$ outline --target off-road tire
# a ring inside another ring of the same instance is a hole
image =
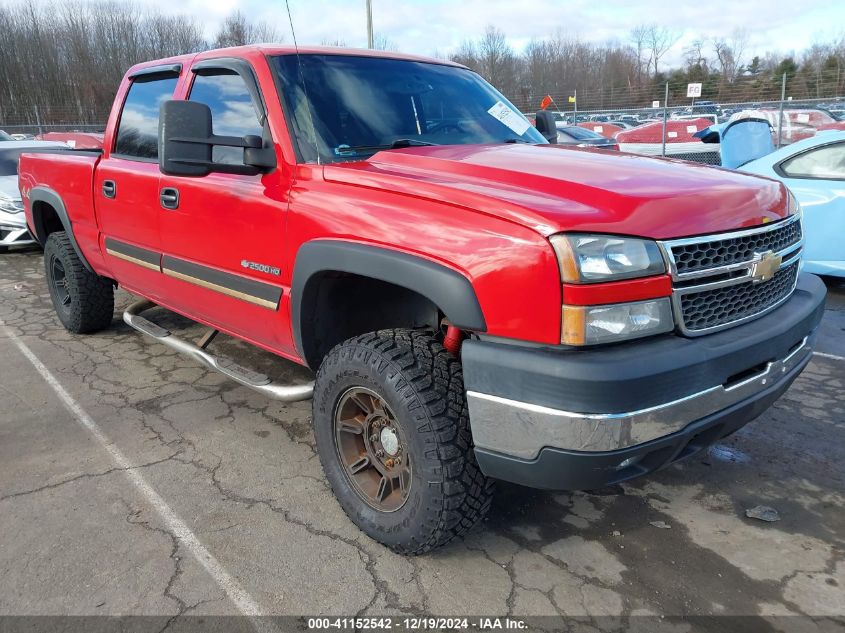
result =
[[[313,402],[313,420],[318,454],[335,496],[348,516],[363,532],[396,552],[408,555],[422,554],[466,533],[487,514],[492,498],[493,482],[481,473],[474,454],[464,387],[461,363],[444,349],[430,331],[397,329],[374,332],[349,339],[332,349],[323,361],[317,374]],[[362,387],[376,393],[391,409],[406,441],[412,474],[406,503],[396,510],[384,513],[370,506],[354,488],[339,455],[335,439],[334,416],[343,394],[353,387]]]
[[[45,273],[50,296],[59,319],[66,329],[74,333],[91,333],[107,328],[113,320],[114,308],[114,289],[113,282],[92,272],[84,266],[64,230],[50,233],[44,248]],[[65,287],[70,301],[64,304],[55,283],[54,264],[56,260],[63,267],[66,283]]]

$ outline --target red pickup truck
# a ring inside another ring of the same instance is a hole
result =
[[[470,529],[487,511],[495,478],[548,489],[594,489],[645,474],[689,456],[740,428],[775,402],[808,362],[826,291],[818,278],[799,272],[803,241],[800,206],[778,182],[681,162],[554,146],[554,122],[542,111],[534,128],[505,98],[474,72],[452,63],[389,53],[254,45],[144,63],[131,68],[119,87],[100,151],[63,151],[22,156],[19,181],[30,231],[44,247],[47,282],[60,321],[73,333],[95,332],[112,324],[114,286],[144,298],[128,307],[123,319],[138,330],[271,397],[290,400],[313,398],[313,431],[326,476],[348,516],[367,534],[399,552],[422,553]],[[312,385],[281,385],[208,350],[219,330],[316,371]],[[209,326],[209,334],[194,344],[141,316],[154,303]]]

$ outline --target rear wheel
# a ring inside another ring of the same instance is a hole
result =
[[[45,271],[51,299],[60,321],[67,330],[76,333],[90,333],[106,328],[111,324],[114,310],[114,287],[111,281],[92,272],[83,265],[65,231],[50,233],[45,246]]]
[[[429,331],[387,330],[355,337],[335,347],[323,361],[316,379],[313,414],[318,453],[332,489],[349,518],[366,534],[401,554],[421,554],[467,532],[487,513],[492,497],[492,483],[480,472],[473,451],[460,362],[448,353]]]

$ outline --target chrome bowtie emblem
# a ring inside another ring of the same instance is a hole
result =
[[[751,275],[753,283],[758,283],[767,281],[773,278],[780,268],[782,261],[782,256],[774,253],[773,251],[768,251],[764,253],[756,253],[752,261],[751,270]]]

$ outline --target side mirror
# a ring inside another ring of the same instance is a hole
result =
[[[547,110],[537,110],[535,117],[535,125],[538,131],[550,144],[557,144],[557,131],[555,118],[553,114]]]
[[[169,100],[161,103],[158,133],[159,166],[162,173],[170,175],[185,176],[205,176],[211,172],[213,145],[208,142],[212,134],[212,117],[210,109],[207,105],[191,101]]]
[[[162,173],[169,175],[198,177],[217,172],[253,175],[276,167],[275,153],[271,147],[265,148],[262,137],[250,135],[243,137],[213,135],[211,110],[206,104],[183,100],[169,100],[161,103],[158,134],[159,164]],[[214,163],[213,146],[244,148],[242,164]]]

